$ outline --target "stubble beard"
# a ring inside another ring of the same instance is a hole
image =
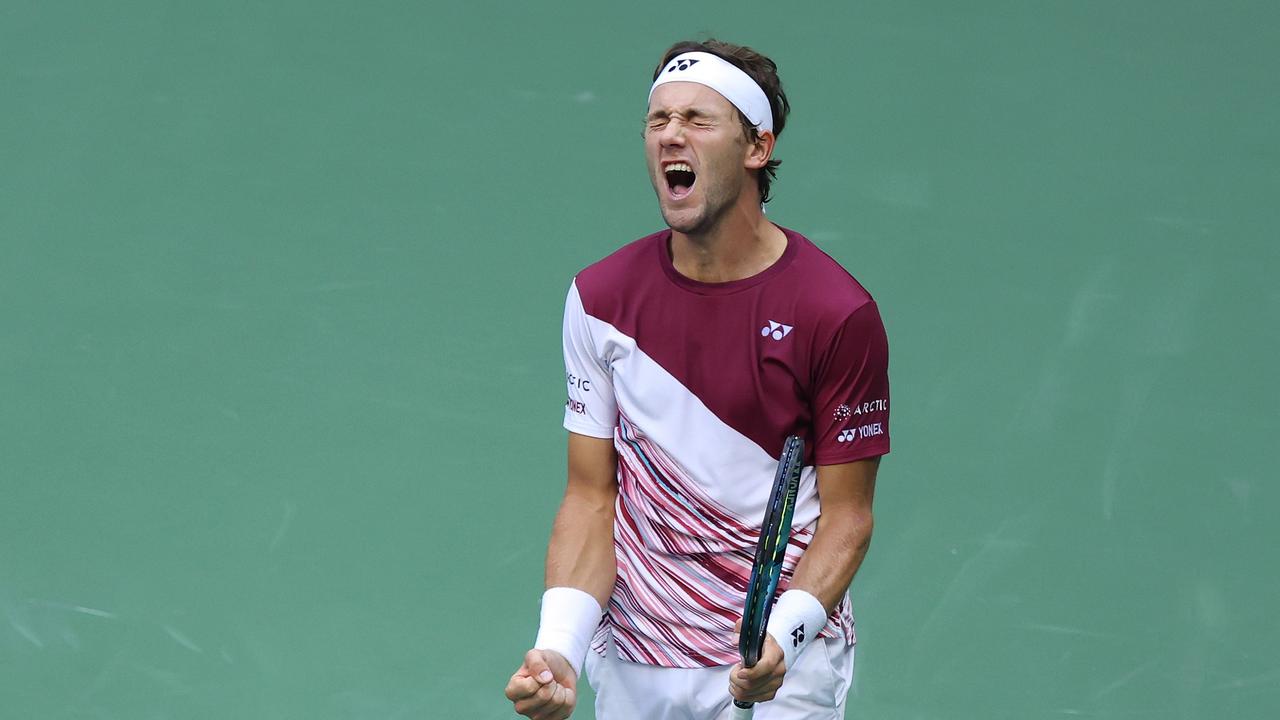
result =
[[[710,233],[728,213],[733,205],[736,194],[729,188],[721,186],[721,193],[704,192],[701,207],[695,209],[691,216],[686,214],[687,210],[675,211],[669,210],[665,204],[660,201],[660,208],[665,222],[672,230],[688,236],[704,236]],[[663,192],[661,187],[658,191],[660,199]],[[676,215],[684,215],[683,219]]]

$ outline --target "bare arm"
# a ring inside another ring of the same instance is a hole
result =
[[[818,466],[817,482],[821,513],[813,539],[796,567],[790,587],[804,590],[818,599],[829,613],[835,608],[850,585],[868,550],[874,525],[872,508],[879,457],[840,465]]]
[[[615,504],[618,491],[616,479],[616,452],[611,439],[603,439],[570,433],[568,444],[568,479],[564,496],[553,526],[546,559],[546,587],[573,587],[589,593],[605,608],[612,593],[616,575],[616,558],[613,539]]]
[[[570,433],[568,443],[568,478],[564,495],[553,526],[546,562],[546,588],[569,587],[589,593],[602,608],[606,607],[616,579],[616,557],[613,538],[615,501],[617,496],[616,468],[617,460],[612,440]],[[527,652],[522,665],[511,678],[505,690],[517,713],[536,720],[565,720],[575,709],[577,676],[568,660],[553,650],[532,649]]]
[[[873,526],[872,504],[879,458],[843,464],[817,467],[817,483],[822,512],[813,538],[797,566],[789,587],[802,590],[816,597],[829,614],[841,600],[863,560],[869,547]],[[782,650],[769,634],[760,662],[752,668],[743,668],[740,663],[731,670],[731,693],[738,700],[761,702],[771,700],[783,683],[786,670]]]

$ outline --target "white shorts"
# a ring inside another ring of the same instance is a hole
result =
[[[670,668],[634,663],[619,659],[611,640],[607,647],[607,658],[588,651],[585,670],[596,695],[596,720],[728,720],[731,703],[727,666],[694,669]],[[775,700],[755,705],[755,720],[843,720],[846,697],[851,683],[854,664],[854,648],[838,638],[822,638],[812,643],[788,672]]]

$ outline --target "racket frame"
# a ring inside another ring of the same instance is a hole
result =
[[[804,458],[804,442],[799,436],[791,435],[785,441],[762,525],[745,601],[742,624],[739,637],[739,651],[744,667],[752,667],[759,661],[766,638],[768,621],[779,582],[791,531],[791,525]],[[752,717],[754,703],[742,702],[734,699],[734,719]]]

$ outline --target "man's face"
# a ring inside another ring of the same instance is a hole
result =
[[[660,85],[651,96],[644,134],[646,161],[664,219],[674,231],[696,234],[710,230],[737,200],[742,192],[757,192],[745,166],[748,146],[736,108],[716,91],[698,83],[673,82]]]

